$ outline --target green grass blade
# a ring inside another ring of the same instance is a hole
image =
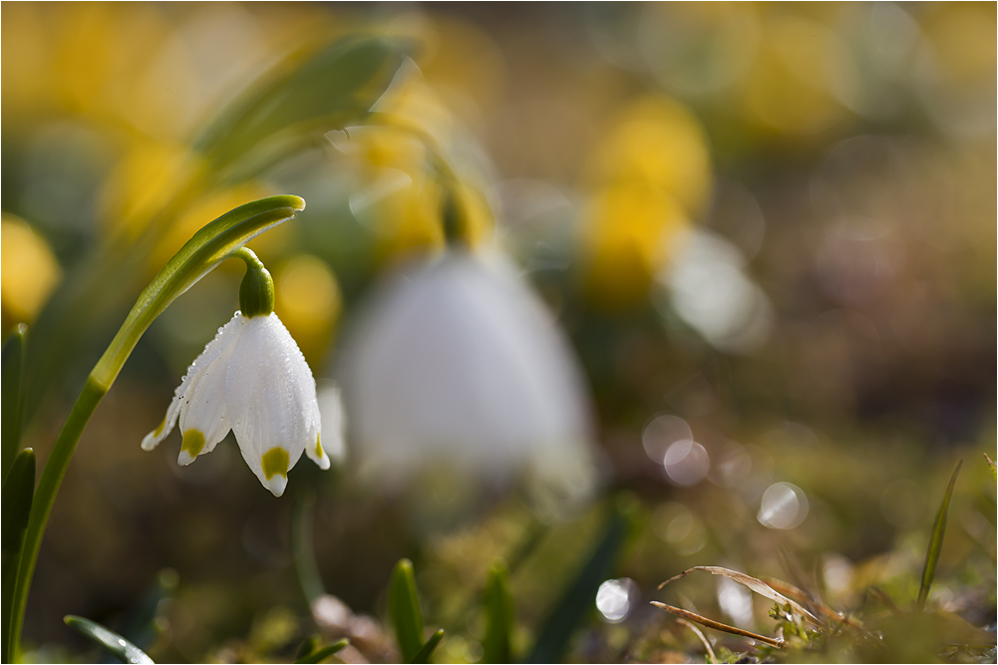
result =
[[[5,479],[14,461],[20,444],[23,410],[23,397],[22,392],[24,347],[26,342],[27,326],[20,324],[4,343],[2,350],[2,370],[0,376],[0,417],[2,421],[2,435],[0,435],[0,466],[0,478]]]
[[[560,662],[573,632],[582,622],[586,615],[592,611],[599,586],[610,576],[622,548],[633,529],[633,506],[622,496],[612,508],[601,537],[589,558],[574,581],[567,587],[549,615],[527,660],[531,663],[549,663]]]
[[[483,641],[483,663],[507,663],[511,661],[510,648],[512,631],[514,623],[514,612],[512,598],[508,588],[508,573],[505,563],[500,560],[490,569],[484,592],[485,635]]]
[[[941,551],[946,528],[947,518],[950,503],[958,474],[962,465],[961,459],[952,474],[941,505],[934,524],[924,564],[916,606],[918,611],[922,611],[929,593]]]
[[[424,626],[421,612],[419,607],[412,563],[407,559],[401,559],[394,568],[390,582],[388,603],[389,615],[403,663],[411,662],[424,646],[423,638]]]
[[[430,657],[444,637],[445,633],[444,629],[440,629],[435,632],[419,650],[411,660],[406,662],[416,664],[428,663]]]
[[[14,642],[12,638],[13,622],[14,580],[16,576],[33,498],[35,479],[35,457],[33,449],[28,448],[21,451],[14,460],[9,473],[2,486],[2,530],[0,530],[0,545],[2,545],[2,573],[3,577],[2,598],[2,650],[3,662],[7,663],[14,662]]]
[[[984,456],[988,464],[994,480],[998,484],[998,467],[994,461],[984,452]]]
[[[349,643],[349,639],[341,639],[341,640],[315,650],[308,654],[299,658],[295,662],[296,664],[319,663],[345,648]]]
[[[67,625],[97,644],[103,647],[125,663],[147,664],[155,662],[140,649],[120,635],[95,622],[85,618],[73,615],[68,615],[63,619]]]

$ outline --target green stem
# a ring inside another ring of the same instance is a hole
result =
[[[44,531],[60,485],[83,430],[107,389],[89,377],[62,430],[45,465],[34,498],[20,558],[20,564],[14,590],[10,654],[17,657],[28,595]]]
[[[305,202],[299,197],[286,195],[269,197],[245,204],[223,215],[199,230],[164,267],[142,293],[108,347],[90,374],[59,435],[47,460],[33,499],[14,590],[10,652],[13,656],[18,650],[28,594],[47,522],[58,491],[83,430],[102,398],[107,393],[141,336],[170,303],[223,261],[237,253],[245,260],[244,253],[238,252],[249,239],[293,217],[304,208]]]

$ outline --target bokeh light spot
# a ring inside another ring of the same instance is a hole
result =
[[[798,487],[790,483],[780,482],[770,486],[763,495],[760,509],[757,516],[758,521],[766,527],[776,529],[791,529],[801,524],[808,514],[808,503],[805,493]]]

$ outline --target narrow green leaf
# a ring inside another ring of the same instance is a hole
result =
[[[985,457],[991,471],[994,480],[998,483],[998,467],[994,461],[984,452],[984,457]]]
[[[320,638],[319,634],[314,634],[309,636],[301,643],[296,651],[295,657],[296,661],[309,655],[317,649],[320,642]]]
[[[596,594],[600,585],[610,576],[622,547],[633,530],[634,522],[634,507],[629,497],[619,497],[612,508],[601,537],[588,559],[573,582],[567,587],[548,615],[527,662],[534,663],[553,663],[561,661],[571,636],[594,606]]]
[[[428,663],[430,657],[445,635],[444,629],[440,629],[435,632],[419,650],[411,660],[406,662],[416,664]]]
[[[63,620],[67,625],[97,644],[102,646],[125,663],[146,664],[155,663],[152,659],[136,646],[118,634],[95,622],[85,618],[73,615],[66,615]]]
[[[3,662],[7,663],[14,662],[14,641],[12,637],[13,626],[12,622],[14,594],[14,580],[16,576],[33,498],[35,479],[35,457],[33,449],[27,447],[17,455],[2,486],[2,528],[0,538],[2,549],[2,648]]]
[[[401,559],[394,568],[390,583],[388,603],[389,607],[389,614],[403,662],[411,662],[424,645],[423,640],[424,625],[422,615],[419,607],[412,563],[407,559]]]
[[[346,647],[349,643],[349,639],[342,639],[324,647],[317,649],[306,655],[297,659],[295,663],[301,664],[310,663],[319,663]]]
[[[2,376],[0,376],[0,419],[2,419],[2,436],[0,436],[0,466],[0,478],[6,478],[19,448],[22,426],[23,404],[22,388],[24,347],[26,342],[27,326],[20,323],[4,343],[2,351]]]
[[[224,169],[240,161],[274,163],[302,145],[309,137],[360,122],[393,81],[405,58],[409,45],[399,40],[371,37],[348,37],[335,42],[309,55],[296,54],[275,67],[260,84],[230,106],[197,141],[196,147],[207,156],[214,169]],[[244,171],[248,164],[242,163],[239,168]]]
[[[928,596],[940,555],[945,533],[949,507],[958,474],[962,465],[961,459],[952,474],[941,505],[935,520],[924,564],[916,606],[918,611],[922,611]]]
[[[490,569],[484,592],[485,635],[483,641],[483,663],[511,663],[511,636],[514,624],[514,611],[512,598],[508,588],[508,572],[505,563],[500,560]]]

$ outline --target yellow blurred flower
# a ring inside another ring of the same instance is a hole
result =
[[[100,217],[108,234],[123,233],[130,239],[134,239],[144,230],[147,223],[159,212],[163,210],[197,168],[194,157],[184,146],[166,142],[148,140],[131,142],[126,151],[112,170],[103,187],[99,203]]]
[[[61,268],[44,239],[34,232],[28,224],[14,215],[4,213],[2,219],[1,244],[2,257],[0,272],[3,311],[13,317],[14,321],[5,321],[5,325],[18,322],[32,322],[61,278]]]
[[[690,214],[696,214],[706,202],[711,187],[711,165],[706,136],[701,125],[694,115],[678,102],[662,96],[649,96],[638,101],[626,109],[609,130],[592,156],[590,172],[597,183],[633,183],[658,188],[669,194]]]
[[[620,309],[634,306],[646,298],[655,274],[675,250],[690,222],[681,208],[671,196],[660,189],[642,183],[611,185],[598,192],[590,202],[585,214],[581,245],[585,293],[595,305],[609,309]]]
[[[325,262],[314,256],[304,254],[293,258],[278,272],[275,285],[275,310],[298,344],[312,368],[321,365],[323,352],[329,347],[329,343],[342,309],[342,297],[335,275]]]
[[[411,174],[400,173],[398,177],[403,184],[373,203],[370,212],[374,215],[377,235],[375,252],[378,263],[388,264],[414,254],[439,252],[445,247],[445,238],[442,215],[443,211],[443,190],[435,179],[421,172]]]
[[[848,50],[837,35],[817,21],[800,16],[780,15],[765,23],[759,52],[742,82],[741,97],[749,118],[756,124],[771,131],[789,134],[809,134],[825,129],[846,115],[846,109],[840,100],[848,98],[855,84],[853,67]]]

